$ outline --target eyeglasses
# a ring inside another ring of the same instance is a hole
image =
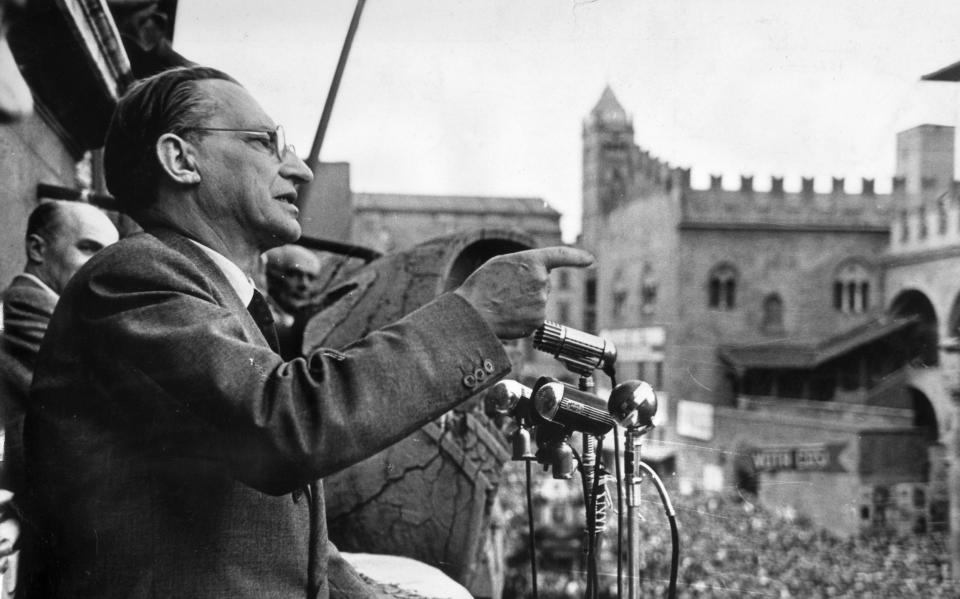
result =
[[[287,152],[296,154],[295,146],[287,144],[286,139],[285,132],[282,125],[278,125],[275,130],[271,131],[224,128],[200,127],[191,127],[184,130],[185,131],[231,132],[243,133],[267,136],[264,141],[268,141],[272,147],[278,159],[283,160]]]

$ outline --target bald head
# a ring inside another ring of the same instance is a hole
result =
[[[119,237],[118,231],[110,220],[100,209],[85,203],[65,201],[47,201],[39,205],[30,216],[27,228],[26,241],[27,265],[24,272],[35,275],[56,292],[61,293],[69,280],[77,270],[99,250],[117,241]]]
[[[295,312],[312,302],[317,292],[316,285],[321,271],[322,263],[315,253],[299,245],[292,244],[270,249],[265,255],[267,260],[266,269],[268,291],[272,298],[285,310],[291,313]]]

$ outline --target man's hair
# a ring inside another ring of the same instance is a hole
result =
[[[49,242],[56,236],[62,226],[62,205],[60,201],[44,201],[39,204],[31,213],[28,218],[25,237],[28,238],[35,233]]]
[[[191,66],[167,70],[140,81],[130,88],[119,101],[112,117],[105,139],[104,168],[107,187],[116,198],[124,211],[135,213],[154,202],[160,173],[160,169],[154,146],[160,136],[166,133],[185,135],[189,129],[203,125],[212,113],[215,104],[195,83],[205,80],[223,80],[238,84],[235,79],[223,72],[209,67]]]

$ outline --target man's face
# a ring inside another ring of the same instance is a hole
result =
[[[321,262],[313,252],[298,246],[285,246],[268,251],[267,273],[268,289],[272,298],[286,310],[292,313],[312,303],[317,293],[317,283],[321,269]]]
[[[83,264],[101,249],[117,241],[119,232],[103,212],[91,205],[72,203],[62,209],[59,228],[46,240],[42,250],[43,262],[39,269],[39,277],[56,292],[61,293],[69,280]]]
[[[312,180],[312,171],[291,151],[285,152],[281,160],[266,135],[237,132],[214,131],[205,133],[195,144],[198,154],[197,168],[200,174],[200,210],[228,244],[261,251],[294,241],[301,235],[298,210],[294,204],[296,197],[296,185]],[[273,132],[277,126],[245,89],[233,83],[220,80],[206,80],[198,83],[199,88],[208,94],[216,106],[213,114],[203,127]]]

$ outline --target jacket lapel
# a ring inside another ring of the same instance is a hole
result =
[[[216,300],[219,304],[238,316],[247,335],[265,347],[270,347],[253,318],[219,267],[205,253],[186,237],[174,231],[167,229],[155,229],[148,232],[170,248],[186,256],[201,272],[207,280],[211,282]]]

